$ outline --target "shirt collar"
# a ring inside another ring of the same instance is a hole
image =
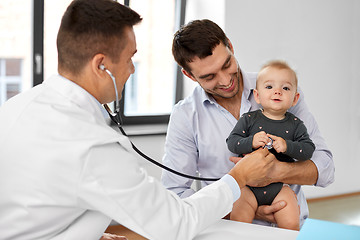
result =
[[[252,94],[252,93],[256,86],[256,82],[251,80],[250,74],[257,74],[255,73],[248,73],[241,71],[243,80],[244,87],[243,91],[242,96],[249,100]]]
[[[200,85],[198,85],[195,90],[200,92],[200,98],[203,103],[207,102],[213,104],[217,104],[215,99],[214,99],[212,95],[208,94]]]
[[[81,108],[99,116],[101,116],[105,119],[109,118],[108,114],[104,108],[98,100],[88,92],[84,89],[72,81],[58,74],[57,74],[44,81],[44,84],[50,85],[59,92],[61,93]]]

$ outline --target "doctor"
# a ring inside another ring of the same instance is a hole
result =
[[[197,233],[224,216],[231,211],[233,202],[237,200],[241,193],[240,188],[246,184],[257,185],[267,185],[264,169],[273,168],[274,156],[264,149],[244,158],[220,180],[196,193],[189,198],[181,199],[175,194],[165,189],[158,181],[147,175],[146,171],[139,166],[128,139],[109,127],[106,121],[107,114],[101,105],[118,99],[125,83],[134,70],[132,58],[136,51],[136,44],[133,26],[141,21],[140,15],[130,9],[112,0],[75,0],[70,5],[63,16],[57,39],[58,57],[58,74],[48,79],[38,86],[11,99],[0,108],[0,223],[0,239],[100,239],[112,219],[145,237],[151,239],[192,239]]]

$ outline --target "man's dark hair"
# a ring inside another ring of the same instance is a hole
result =
[[[183,26],[175,33],[173,41],[172,50],[175,61],[186,71],[191,74],[191,70],[188,64],[193,61],[194,57],[198,57],[201,59],[211,55],[213,50],[217,46],[221,43],[230,48],[229,41],[224,32],[217,24],[207,19],[202,20],[197,20],[190,22],[186,25]]]
[[[58,59],[59,69],[68,71],[74,74],[78,74],[90,59],[91,60],[96,54],[101,53],[109,56],[115,64],[120,58],[120,54],[126,44],[126,40],[122,36],[126,27],[132,27],[142,20],[139,14],[127,7],[112,0],[74,0],[68,7],[63,16],[57,38]]]

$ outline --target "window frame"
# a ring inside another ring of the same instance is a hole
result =
[[[44,78],[44,72],[43,70],[44,66],[43,62],[44,56],[44,0],[33,0],[33,57],[32,55],[33,63],[33,87],[43,82]]]

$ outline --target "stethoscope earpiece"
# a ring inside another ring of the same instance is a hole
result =
[[[99,64],[99,69],[104,70],[105,70],[105,67],[102,63],[100,66]]]
[[[120,107],[119,99],[118,94],[115,78],[111,72],[106,68],[105,67],[102,63],[100,66],[99,64],[99,69],[100,69],[106,72],[111,78],[113,82],[114,88],[115,90],[116,100],[114,104],[115,110],[113,111],[117,114],[119,113]]]

